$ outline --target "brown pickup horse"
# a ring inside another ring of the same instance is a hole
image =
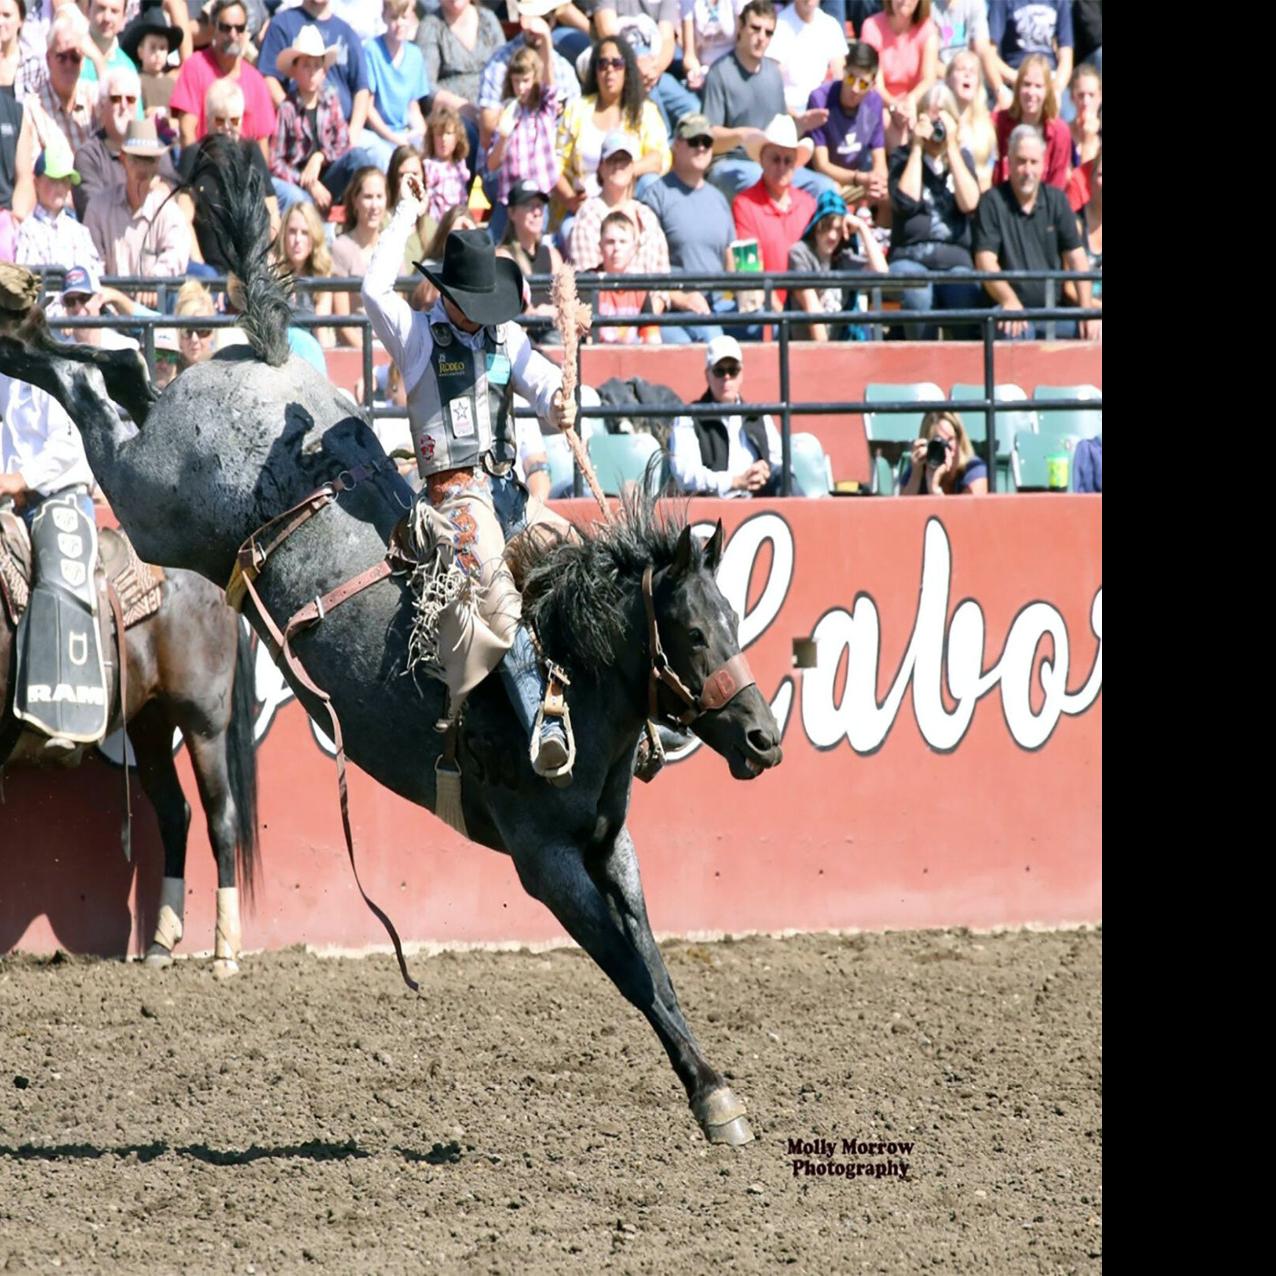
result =
[[[121,713],[114,621],[109,621],[104,656],[112,712],[108,732],[125,726],[135,754],[139,779],[156,812],[164,851],[164,879],[157,930],[145,957],[148,964],[167,965],[182,934],[185,859],[191,811],[178,780],[173,753],[174,728],[180,728],[191,759],[218,871],[217,925],[213,973],[224,976],[237,972],[240,941],[235,869],[251,891],[256,857],[256,763],[253,733],[253,665],[249,634],[218,588],[193,572],[169,568],[163,576],[159,609],[125,630],[127,704]],[[20,728],[12,713],[15,629],[6,608],[0,604],[0,773],[17,766],[77,766],[92,746],[84,745],[51,761],[41,733]]]

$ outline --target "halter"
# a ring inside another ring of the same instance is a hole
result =
[[[651,664],[649,676],[649,717],[653,720],[669,718],[684,726],[690,725],[704,714],[724,707],[742,691],[756,683],[743,652],[735,654],[707,677],[698,696],[692,694],[670,665],[661,645],[655,612],[652,585],[653,569],[649,563],[644,570],[642,582],[643,596],[648,625],[648,642]],[[681,713],[662,714],[658,706],[659,689],[662,683],[686,706]]]

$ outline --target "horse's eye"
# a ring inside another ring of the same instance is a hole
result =
[[[694,647],[702,647],[707,646],[703,632],[696,628],[691,628],[688,633],[689,640]]]

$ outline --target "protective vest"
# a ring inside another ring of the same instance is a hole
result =
[[[508,452],[506,420],[512,368],[506,345],[504,325],[483,328],[481,348],[473,350],[459,342],[450,323],[436,322],[430,325],[433,339],[429,369],[408,394],[408,414],[421,477],[426,477],[441,470],[478,466],[484,453],[499,445]]]

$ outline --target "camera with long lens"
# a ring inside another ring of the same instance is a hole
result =
[[[926,459],[928,465],[940,466],[947,460],[947,446],[945,440],[936,436],[928,441]]]
[[[936,118],[932,124],[931,140],[937,142],[942,142],[946,140],[946,128],[942,119]]]

